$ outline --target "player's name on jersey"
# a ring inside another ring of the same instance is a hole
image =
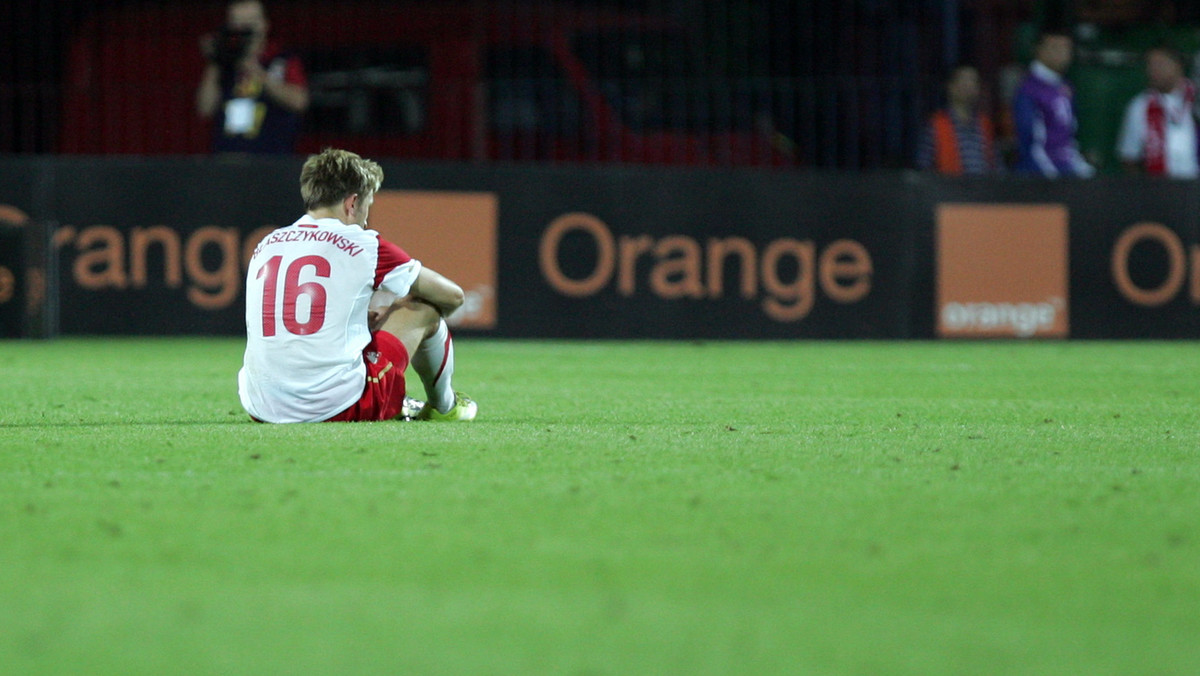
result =
[[[255,257],[263,248],[277,243],[302,241],[309,242],[326,242],[352,256],[357,256],[363,251],[363,247],[343,236],[327,230],[297,229],[293,230],[275,232],[262,241],[255,251]]]

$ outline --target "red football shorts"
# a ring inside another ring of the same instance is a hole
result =
[[[372,421],[387,420],[400,414],[406,392],[405,374],[409,361],[409,356],[405,348],[398,338],[386,331],[377,331],[372,333],[372,341],[363,349],[363,358],[367,371],[367,381],[362,395],[358,401],[342,412],[331,418],[326,422]]]

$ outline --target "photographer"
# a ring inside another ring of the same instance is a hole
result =
[[[197,112],[213,122],[213,152],[292,153],[300,126],[301,116],[310,102],[303,65],[296,56],[286,53],[267,39],[268,23],[264,7],[259,0],[235,0],[228,5],[226,24],[219,31],[201,38],[201,49],[207,62],[196,96]]]

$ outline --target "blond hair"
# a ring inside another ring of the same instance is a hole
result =
[[[378,191],[383,181],[383,171],[379,164],[349,151],[331,148],[327,148],[319,154],[310,156],[303,165],[300,177],[301,194],[306,210],[336,205],[348,197],[355,194],[365,197]]]

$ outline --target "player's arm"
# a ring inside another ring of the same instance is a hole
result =
[[[426,267],[422,267],[411,287],[411,294],[415,297],[427,302],[437,308],[443,317],[447,317],[460,307],[464,301],[464,292],[459,285],[437,272]]]
[[[444,276],[422,265],[393,243],[381,238],[379,242],[379,253],[376,271],[375,288],[391,293],[390,301],[381,296],[376,299],[376,305],[390,304],[397,298],[415,298],[435,307],[443,317],[449,316],[464,303],[464,293],[460,286]]]

